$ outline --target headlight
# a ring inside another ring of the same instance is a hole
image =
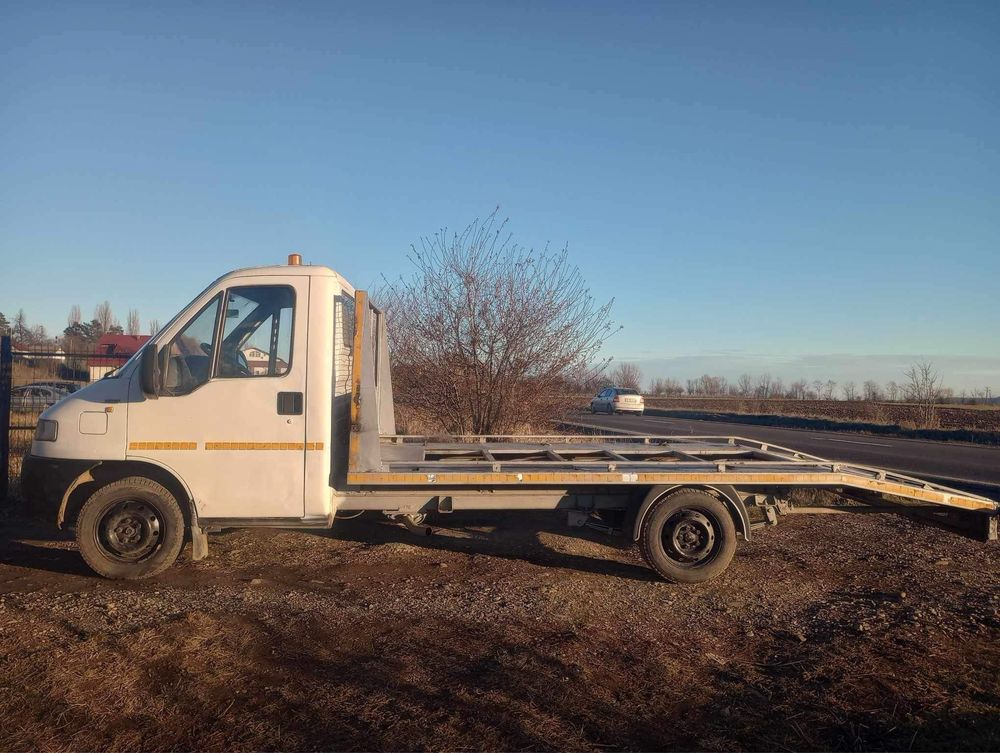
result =
[[[36,429],[34,437],[35,441],[56,441],[58,433],[58,422],[54,420],[39,420]]]

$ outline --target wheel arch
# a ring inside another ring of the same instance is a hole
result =
[[[62,499],[57,518],[57,524],[61,529],[65,523],[73,524],[85,502],[95,490],[109,483],[131,476],[141,476],[160,483],[175,497],[184,515],[186,525],[190,526],[198,519],[195,503],[190,490],[179,475],[167,466],[153,461],[143,460],[99,461],[78,476],[69,486]]]
[[[652,487],[647,493],[637,509],[633,526],[632,538],[635,542],[639,540],[644,519],[655,502],[674,492],[682,490],[699,490],[709,492],[724,502],[733,520],[737,533],[742,535],[745,541],[749,541],[751,537],[751,527],[748,513],[745,505],[736,489],[729,485],[698,485],[679,484],[675,485],[663,485]]]

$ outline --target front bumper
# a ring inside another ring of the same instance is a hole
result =
[[[23,458],[21,472],[21,491],[30,515],[45,521],[56,522],[64,494],[69,487],[82,473],[98,464],[97,460],[59,459],[39,457],[29,454]]]

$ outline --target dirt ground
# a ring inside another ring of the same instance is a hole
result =
[[[0,746],[5,750],[601,750],[997,750],[1000,746],[1000,578],[997,548],[889,516],[795,516],[741,544],[730,570],[712,583],[690,588],[657,581],[631,550],[596,532],[565,529],[554,515],[508,513],[441,516],[439,534],[422,539],[377,518],[338,522],[334,532],[242,530],[211,536],[211,558],[195,564],[185,557],[163,576],[142,582],[110,582],[88,574],[67,535],[54,538],[14,517],[0,521]]]

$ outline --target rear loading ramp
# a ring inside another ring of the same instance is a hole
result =
[[[925,505],[995,516],[999,504],[988,498],[883,469],[825,459],[798,451],[750,439],[724,436],[683,437],[622,435],[600,436],[466,436],[442,438],[395,434],[385,315],[372,305],[364,291],[357,291],[352,375],[351,432],[347,473],[348,491],[456,489],[483,490],[534,487],[567,488],[589,486],[732,486],[748,492],[801,487],[841,489],[867,500],[873,495],[886,501]]]

